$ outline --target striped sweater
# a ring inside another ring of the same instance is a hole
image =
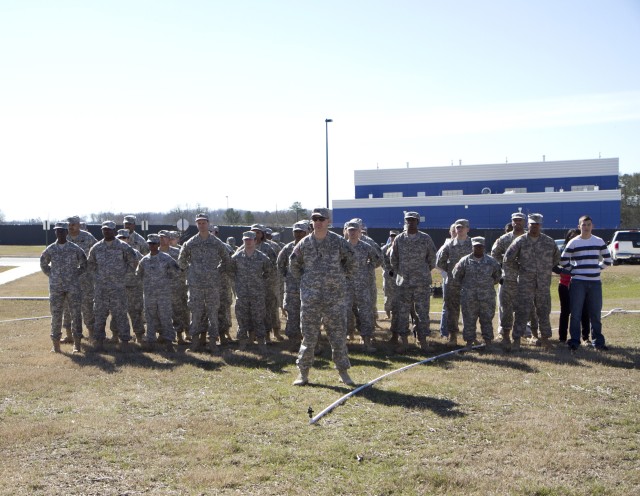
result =
[[[582,280],[596,281],[600,279],[601,270],[613,264],[608,248],[603,240],[596,236],[592,235],[587,240],[579,236],[574,238],[568,242],[562,253],[560,262],[563,268],[570,269],[572,278]]]

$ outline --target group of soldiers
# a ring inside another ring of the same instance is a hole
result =
[[[461,310],[463,321],[462,337],[469,348],[476,344],[476,326],[479,320],[483,342],[492,343],[496,298],[495,286],[499,284],[500,333],[505,350],[518,349],[533,314],[538,319],[540,346],[548,347],[551,334],[549,285],[552,271],[560,263],[560,254],[554,240],[540,232],[542,215],[530,214],[526,233],[524,213],[513,213],[510,230],[496,241],[489,256],[485,251],[485,240],[481,237],[469,238],[469,221],[460,218],[451,227],[451,236],[438,251],[431,237],[418,229],[421,220],[419,212],[405,212],[403,232],[391,231],[388,242],[382,247],[366,235],[366,227],[361,218],[345,223],[342,237],[330,230],[331,214],[327,208],[315,208],[309,221],[296,222],[293,227],[294,240],[286,245],[277,241],[269,229],[257,223],[242,235],[242,245],[236,248],[234,237],[223,242],[205,214],[196,215],[197,233],[179,246],[179,233],[164,231],[148,235],[146,240],[135,231],[135,216],[124,216],[123,229],[117,230],[114,221],[103,221],[100,241],[81,228],[77,215],[55,225],[56,240],[42,252],[41,267],[50,280],[51,336],[54,352],[60,352],[60,342],[72,342],[74,354],[81,352],[83,320],[96,351],[104,350],[107,317],[111,315],[111,341],[126,351],[133,334],[142,347],[148,350],[158,343],[171,352],[174,344],[190,344],[189,350],[219,353],[219,345],[231,341],[231,308],[235,307],[238,347],[243,350],[254,343],[262,354],[271,338],[282,341],[280,311],[287,317],[284,333],[298,354],[296,362],[299,372],[294,385],[306,385],[322,328],[326,333],[341,381],[352,386],[346,341],[359,331],[365,352],[374,352],[374,331],[377,325],[376,267],[383,267],[384,309],[391,322],[392,341],[398,354],[407,351],[412,330],[422,351],[427,351],[430,322],[431,272],[437,267],[443,275],[443,304],[440,333],[452,343],[457,345]]]

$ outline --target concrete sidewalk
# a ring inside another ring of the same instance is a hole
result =
[[[0,285],[8,283],[29,275],[39,272],[40,270],[39,258],[35,257],[31,258],[5,257],[0,257],[0,266],[10,266],[15,268],[0,273]]]

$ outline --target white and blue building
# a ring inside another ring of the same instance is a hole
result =
[[[616,229],[620,223],[621,193],[619,186],[619,158],[578,160],[433,167],[355,170],[355,200],[332,200],[333,224],[339,226],[354,217],[362,218],[369,228],[402,228],[404,221],[404,211],[418,211],[421,216],[421,226],[428,228],[448,228],[455,219],[467,218],[473,228],[488,229],[501,228],[509,221],[512,212],[541,213],[544,217],[544,227],[550,229],[564,229],[577,226],[577,219],[584,214],[590,215],[599,229]]]

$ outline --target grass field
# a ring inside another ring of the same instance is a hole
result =
[[[49,354],[49,320],[11,320],[49,315],[47,301],[0,301],[0,495],[98,494],[103,495],[255,494],[260,495],[408,494],[473,495],[631,495],[640,493],[639,352],[640,314],[613,314],[602,321],[611,350],[605,353],[581,349],[573,356],[559,345],[546,352],[528,345],[521,353],[473,352],[410,369],[361,392],[312,427],[308,423],[308,407],[317,413],[350,390],[339,383],[327,350],[317,359],[307,388],[292,387],[296,357],[281,344],[272,345],[267,356],[227,348],[222,357],[186,353],[183,346],[177,353],[118,352],[70,354],[70,345],[63,345],[63,355]],[[379,351],[367,356],[358,345],[350,345],[351,375],[359,384],[426,357],[416,350],[405,356],[396,356],[386,344],[388,322],[380,320]],[[605,272],[605,308],[639,309],[640,267],[619,266]],[[0,287],[0,296],[47,294],[46,277],[39,274]],[[431,357],[451,350],[434,334]],[[432,310],[438,311],[442,300],[432,300]]]

